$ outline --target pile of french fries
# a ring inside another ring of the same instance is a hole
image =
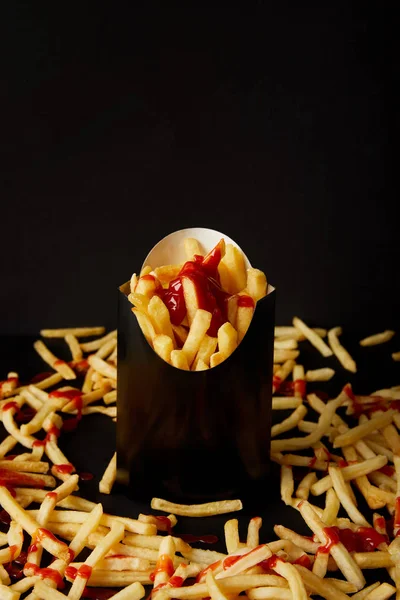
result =
[[[11,372],[0,385],[0,416],[7,435],[0,445],[0,506],[11,517],[7,533],[0,533],[0,600],[15,600],[24,596],[31,600],[93,597],[92,587],[117,588],[112,598],[119,600],[141,600],[148,585],[156,598],[234,600],[243,595],[252,600],[277,599],[304,600],[316,594],[330,600],[383,600],[394,596],[400,599],[400,386],[379,390],[368,396],[356,396],[348,383],[335,399],[325,401],[306,390],[307,382],[326,381],[334,375],[331,368],[308,371],[297,361],[299,354],[282,356],[282,352],[299,352],[301,340],[308,338],[323,353],[338,352],[334,335],[320,329],[311,329],[296,318],[292,327],[276,327],[273,408],[279,415],[283,409],[293,411],[272,428],[271,459],[281,466],[281,496],[284,503],[300,513],[310,530],[310,536],[301,535],[279,523],[273,528],[278,539],[265,543],[260,539],[261,517],[254,517],[249,521],[246,539],[241,541],[236,517],[225,523],[226,553],[192,547],[172,532],[178,516],[203,517],[242,510],[240,499],[187,506],[154,497],[150,508],[166,513],[167,517],[140,514],[137,519],[103,513],[103,507],[78,495],[79,477],[57,442],[64,425],[72,421],[76,427],[83,416],[100,412],[116,420],[116,368],[116,331],[104,335],[103,327],[42,331],[42,338],[64,338],[72,356],[68,363],[54,355],[42,339],[33,346],[54,372],[29,384],[21,386],[17,372]],[[116,459],[114,454],[99,484],[100,492],[111,493],[116,473]],[[356,498],[361,493],[372,512],[362,514]],[[374,584],[366,585],[365,570],[376,572]],[[15,581],[10,566],[21,564],[21,577]],[[102,336],[86,343],[80,338],[94,334]],[[294,469],[304,469],[297,487]],[[268,506],[268,490],[264,502]]]
[[[251,322],[257,301],[267,294],[267,282],[265,274],[257,268],[246,268],[244,256],[238,248],[221,240],[206,256],[199,242],[193,238],[185,238],[184,244],[187,260],[186,264],[158,266],[154,269],[146,264],[138,277],[135,272],[131,278],[129,299],[133,305],[133,312],[145,337],[156,353],[164,360],[173,366],[182,370],[203,371],[216,366],[228,358],[241,342]],[[172,296],[171,302],[162,301]],[[182,306],[177,310],[177,303]]]

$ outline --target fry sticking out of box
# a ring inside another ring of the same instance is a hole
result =
[[[268,472],[271,404],[275,293],[262,271],[252,268],[248,259],[234,241],[220,232],[201,228],[177,231],[161,240],[149,253],[140,272],[120,287],[119,300],[117,453],[118,457],[118,480],[128,486],[135,497],[146,499],[156,494],[179,500],[203,500],[229,496],[246,486],[260,485]]]

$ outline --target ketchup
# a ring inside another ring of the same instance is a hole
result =
[[[53,375],[54,375],[54,372],[52,371],[48,372],[43,372],[38,374],[33,377],[30,381],[31,384],[35,384],[40,382],[48,378]]]
[[[46,446],[47,442],[52,441],[52,436],[54,436],[57,438],[60,434],[60,430],[54,425],[52,425],[47,432],[46,437],[42,440],[37,440],[33,443],[33,447]]]
[[[315,456],[312,458],[311,458],[308,464],[308,467],[311,468],[314,466],[317,461],[317,457]]]
[[[340,542],[339,533],[339,529],[336,527],[324,527],[323,531],[328,541],[327,540],[326,544],[319,547],[318,550],[319,553],[329,553],[332,547]]]
[[[252,297],[247,295],[239,295],[237,305],[239,309],[239,307],[250,308],[254,309],[255,303]]]
[[[298,564],[308,569],[311,569],[312,566],[311,561],[308,555],[307,554],[303,554],[294,561],[294,564]]]
[[[26,563],[25,568],[28,570],[32,571],[33,575],[39,575],[43,579],[50,579],[56,584],[57,588],[63,589],[65,587],[62,576],[60,574],[57,570],[49,568],[39,568],[36,564],[32,563]]]
[[[196,583],[200,582],[200,581],[204,575],[206,575],[209,570],[213,571],[218,567],[220,566],[221,562],[220,560],[219,560],[209,565],[198,574],[196,579]]]
[[[29,423],[36,414],[36,410],[29,406],[25,406],[21,408],[20,408],[16,414],[14,415],[14,419],[17,423],[22,424]]]
[[[82,418],[82,414],[83,404],[82,397],[83,393],[78,390],[69,390],[70,394],[71,395],[65,396],[65,392],[58,392],[63,395],[58,397],[65,397],[70,398],[73,403],[74,403],[77,410],[77,415],[63,422],[63,430],[69,432],[75,430]]]
[[[78,397],[82,396],[82,392],[78,390],[72,389],[70,390],[55,390],[49,393],[49,397],[56,398],[61,398],[65,399],[74,400]]]
[[[68,463],[64,464],[54,465],[55,470],[59,472],[61,474],[70,474],[74,471],[74,467],[72,464]]]
[[[17,403],[13,401],[10,401],[5,404],[2,409],[3,411],[4,412],[8,410],[14,409],[18,409],[19,407]]]
[[[222,240],[205,258],[195,254],[194,260],[185,262],[177,278],[170,282],[168,289],[161,289],[156,292],[167,306],[172,324],[179,325],[187,314],[182,281],[184,277],[190,280],[194,288],[199,308],[209,311],[212,315],[211,323],[207,334],[215,338],[220,326],[227,321],[227,299],[231,296],[221,289],[218,271],[218,266],[222,256],[222,249]]]
[[[301,379],[298,379],[294,381],[294,394],[298,393],[302,398],[304,398],[306,394],[306,384],[305,380]]]
[[[170,578],[174,572],[174,568],[173,563],[171,559],[168,555],[164,554],[158,558],[154,572],[150,574],[150,581],[154,581],[157,574],[163,572],[167,573]]]
[[[84,564],[80,566],[77,572],[76,576],[79,576],[88,580],[91,576],[92,572],[92,567]]]
[[[400,496],[398,496],[395,501],[395,505],[394,524],[394,528],[400,528]]]
[[[54,362],[54,367],[64,365],[67,363],[64,360],[60,359],[59,359]]]
[[[115,589],[98,588],[90,587],[91,588],[85,587],[81,597],[92,600],[107,600],[111,598],[116,594]]]
[[[171,587],[181,587],[184,581],[182,577],[178,576],[173,576],[169,579],[168,584]]]
[[[162,531],[166,531],[170,536],[172,532],[171,520],[168,517],[164,516],[156,516],[155,519],[157,520],[158,524],[157,523],[157,528]]]
[[[92,473],[88,472],[83,472],[79,473],[79,479],[82,481],[89,481],[93,479],[94,477],[94,475]]]
[[[388,465],[384,465],[384,466],[377,470],[380,472],[390,477],[394,476],[395,470],[392,466]]]
[[[228,569],[242,558],[242,555],[237,555],[235,556],[229,556],[226,558],[224,560],[222,564],[224,570]]]

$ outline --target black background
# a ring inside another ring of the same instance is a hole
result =
[[[387,103],[394,72],[389,23],[393,18],[386,3],[242,2],[223,7],[218,3],[123,2],[95,3],[14,2],[2,3],[2,101],[1,122],[3,204],[1,224],[1,333],[36,333],[40,327],[116,323],[116,288],[139,268],[148,250],[165,234],[185,226],[206,226],[222,230],[241,244],[255,266],[262,267],[278,290],[277,321],[288,321],[295,313],[316,325],[340,325],[369,332],[398,325],[398,247],[394,189],[387,180],[389,130],[395,127]]]

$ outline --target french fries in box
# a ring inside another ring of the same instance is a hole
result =
[[[235,494],[243,483],[260,482],[268,471],[270,430],[275,294],[262,271],[255,269],[235,242],[223,234],[209,229],[196,228],[178,231],[161,240],[144,260],[146,268],[119,288],[118,366],[117,481],[131,483],[136,496],[166,495],[177,500],[187,499],[200,501]],[[207,464],[207,478],[198,477]]]

